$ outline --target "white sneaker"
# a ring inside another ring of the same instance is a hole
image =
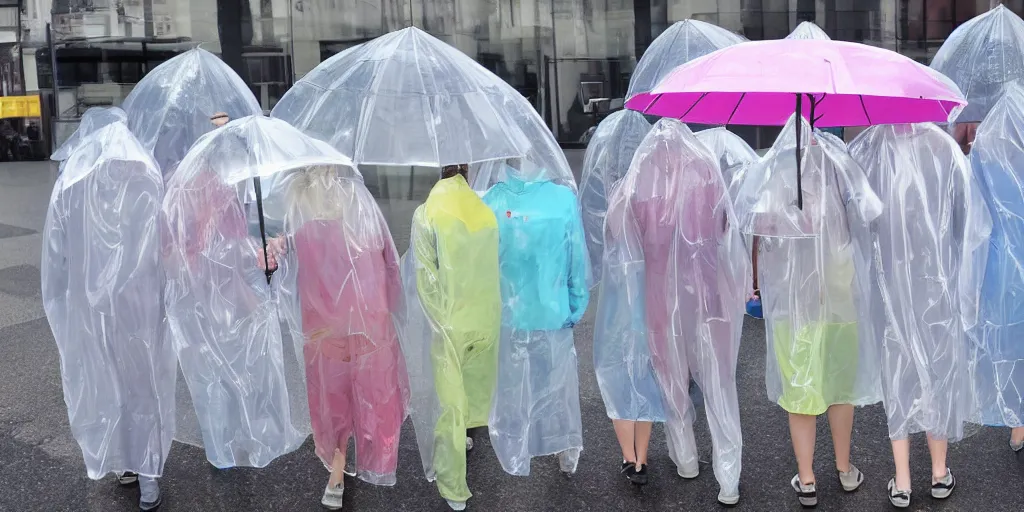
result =
[[[140,510],[145,511],[151,511],[156,509],[162,504],[162,498],[156,478],[146,477],[139,477],[138,480],[140,487]]]
[[[738,504],[739,499],[739,495],[738,491],[727,493],[724,489],[720,491],[717,499],[719,503],[725,506],[730,507]]]
[[[459,502],[450,500],[446,500],[447,503],[452,510],[457,511],[461,511],[466,510],[466,502]]]
[[[685,464],[677,467],[677,474],[681,477],[685,479],[693,479],[699,477],[699,465],[698,460],[694,459],[692,464]]]
[[[338,510],[342,509],[343,501],[344,483],[340,483],[332,486],[328,485],[325,490],[321,502],[324,507],[330,510]]]
[[[472,438],[467,436],[466,441],[466,451],[468,452],[472,450],[474,446],[474,443]]]

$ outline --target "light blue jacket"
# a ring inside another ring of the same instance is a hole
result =
[[[506,181],[494,185],[482,199],[494,211],[499,227],[499,256],[504,325],[523,330],[555,330],[574,326],[584,314],[589,300],[587,281],[589,260],[575,193],[569,188],[550,181],[526,182],[510,175]]]

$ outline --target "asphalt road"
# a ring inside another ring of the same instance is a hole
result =
[[[43,314],[39,288],[40,233],[55,172],[48,163],[0,164],[0,511],[137,511],[138,490],[119,488],[112,480],[90,481],[85,474],[81,453],[70,432],[62,393],[57,349]],[[702,410],[698,410],[697,437],[701,455],[701,474],[695,481],[680,480],[670,462],[661,428],[656,428],[651,451],[651,483],[643,489],[633,488],[618,474],[620,455],[610,421],[606,418],[592,366],[592,312],[574,331],[580,361],[581,397],[585,445],[578,473],[569,480],[560,474],[554,457],[535,460],[531,477],[511,477],[501,470],[484,432],[476,434],[477,447],[469,456],[470,510],[489,511],[679,511],[716,510],[718,488],[710,467],[710,441]],[[328,474],[313,454],[312,441],[264,469],[215,470],[206,462],[201,449],[175,443],[161,484],[164,495],[163,511],[316,511]],[[779,511],[800,509],[787,483],[796,471],[784,411],[766,399],[764,384],[765,345],[763,323],[747,319],[739,362],[739,384],[744,444],[740,510]],[[913,438],[912,466],[916,491],[912,510],[1024,510],[1024,457],[1015,457],[1007,447],[1008,431],[989,428],[950,448],[949,463],[959,480],[956,494],[944,503],[932,500],[928,494],[930,464],[923,436]],[[819,479],[820,510],[862,512],[889,509],[884,486],[893,473],[883,410],[878,405],[857,410],[853,452],[854,461],[867,476],[863,488],[854,494],[844,494],[833,475],[832,446],[824,421],[819,422],[817,474]],[[380,488],[349,479],[344,509],[363,511],[447,511],[434,486],[424,480],[410,422],[403,431],[398,482],[394,488]],[[408,238],[397,218],[391,225],[400,244]],[[395,205],[392,216],[408,210],[402,205]],[[578,170],[580,154],[570,157]]]

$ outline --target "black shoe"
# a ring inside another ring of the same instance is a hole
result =
[[[133,472],[125,472],[121,473],[115,473],[119,485],[124,486],[132,486],[138,484],[138,475]]]
[[[623,461],[621,468],[620,473],[625,475],[628,481],[632,482],[633,476],[636,472],[635,463],[626,461]]]
[[[645,485],[648,483],[647,465],[641,464],[639,470],[634,470],[631,476],[629,476],[629,479],[632,484],[640,486]]]

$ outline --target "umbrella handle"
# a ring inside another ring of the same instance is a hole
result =
[[[275,270],[270,268],[269,263],[268,246],[267,241],[262,198],[261,182],[259,177],[254,177],[253,182],[257,205],[258,219],[263,250],[264,266],[264,271],[268,285],[271,285],[272,276]]]
[[[801,182],[801,176],[800,167],[801,163],[800,152],[800,136],[802,131],[804,120],[804,94],[797,94],[797,209],[804,210],[804,188]],[[815,109],[813,100],[811,103],[811,110]]]

